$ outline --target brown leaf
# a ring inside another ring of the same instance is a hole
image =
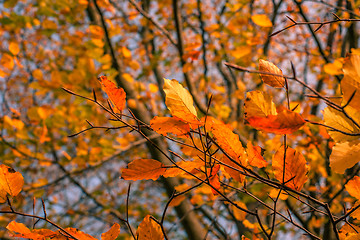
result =
[[[154,220],[152,220],[150,215],[147,215],[144,219],[140,224],[137,230],[136,234],[138,238],[136,239],[141,240],[163,240],[164,238],[161,228]]]

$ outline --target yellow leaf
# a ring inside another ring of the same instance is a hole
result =
[[[353,107],[357,110],[359,111],[360,109],[360,56],[352,54],[345,59],[343,70],[344,74],[343,80],[342,78],[341,82],[341,87],[343,95],[343,104],[346,104],[354,93],[355,91],[355,94],[349,104],[349,106]]]
[[[131,83],[135,81],[134,80],[132,76],[131,75],[127,73],[123,73],[122,76],[125,80]]]
[[[285,78],[283,77],[276,76],[272,75],[260,74],[261,79],[262,77],[263,82],[275,88],[283,88],[285,84]],[[277,66],[270,62],[260,59],[259,62],[259,71],[266,72],[279,75],[283,75],[282,72]]]
[[[360,177],[358,176],[356,176],[348,182],[345,186],[345,188],[351,196],[355,197],[356,199],[360,200]]]
[[[264,95],[262,92],[258,91],[247,92],[246,99],[244,108],[245,114],[245,118],[258,117],[266,117],[269,115],[276,115],[277,113],[275,104],[272,101],[272,97],[267,94]]]
[[[154,117],[150,122],[150,124],[154,131],[155,131],[160,134],[165,136],[169,133],[175,134],[176,135],[180,137],[181,136],[186,137],[185,133],[186,134],[190,132],[190,126],[188,123],[184,122],[179,118],[175,117]]]
[[[126,100],[126,94],[123,88],[117,88],[115,84],[109,80],[108,79],[106,76],[100,76],[99,79],[104,88],[104,89],[111,101],[120,112],[125,108]]]
[[[300,191],[307,179],[308,166],[306,165],[306,161],[301,153],[289,147],[286,149],[285,168],[284,170],[284,146],[281,146],[279,150],[273,156],[272,162],[272,166],[274,173],[275,178],[279,181],[283,183],[283,174],[284,176],[284,181],[285,185],[298,191]],[[285,170],[285,175],[284,173]]]
[[[331,155],[330,156],[330,166],[333,171],[340,174],[343,174],[347,168],[350,168],[360,161],[358,157],[360,154],[360,140],[352,140],[354,141],[349,141],[337,143],[333,146]]]
[[[251,53],[252,53],[252,49],[251,46],[245,45],[247,46],[241,46],[237,47],[233,50],[230,52],[233,57],[237,59],[239,59]]]
[[[13,55],[17,55],[19,53],[20,49],[18,43],[14,42],[10,42],[9,45],[9,50]]]
[[[360,128],[359,128],[348,118],[342,113],[339,111],[329,107],[327,107],[323,110],[324,122],[326,125],[347,133],[354,134],[360,134]],[[332,138],[335,142],[348,141],[359,139],[360,136],[352,136],[344,134],[340,132],[329,129],[328,128],[328,133]],[[351,107],[346,107],[346,112],[357,122],[359,122],[360,118],[360,112]]]
[[[201,124],[197,117],[197,113],[195,108],[193,105],[193,99],[190,93],[179,83],[175,80],[164,79],[164,91],[166,95],[166,100],[165,100],[167,108],[169,109],[172,115],[181,119],[186,122],[193,124]]]
[[[269,195],[271,198],[276,199],[278,195],[280,190],[272,188],[269,194]],[[286,200],[288,197],[287,193],[286,195],[284,191],[282,191],[279,196],[279,199],[284,200]]]
[[[48,19],[44,19],[46,20],[43,20],[42,25],[43,28],[49,30],[53,30],[57,29],[57,24],[53,21]]]
[[[41,70],[39,69],[35,69],[32,73],[33,77],[38,80],[42,80],[43,78],[43,74]]]
[[[152,220],[150,215],[147,215],[144,219],[140,224],[138,228],[136,233],[137,237],[138,240],[163,240],[164,238],[161,228],[154,220]]]
[[[271,21],[267,15],[263,14],[258,14],[251,16],[252,21],[257,25],[263,27],[271,27],[273,26]]]
[[[3,165],[0,165],[0,202],[5,202],[6,199],[3,199],[2,196],[6,195],[6,193],[13,197],[18,195],[22,189],[24,182],[23,176],[18,172],[17,172],[13,169],[7,166],[2,164]]]
[[[104,240],[115,240],[120,233],[120,225],[118,223],[114,223],[112,227],[106,232],[101,234],[101,239]]]
[[[343,74],[342,68],[343,66],[343,58],[339,58],[341,59],[337,59],[332,63],[328,63],[324,65],[324,72],[331,75],[338,75]]]
[[[122,172],[121,177],[126,180],[132,180],[136,181],[137,180],[150,179],[155,180],[159,178],[165,171],[166,169],[164,165],[160,162],[156,160],[150,159],[137,159],[128,164],[128,168],[126,169],[122,169]]]
[[[124,58],[130,58],[132,54],[131,55],[131,51],[127,48],[123,46],[121,49],[121,52]]]
[[[235,205],[231,205],[231,208],[235,217],[238,221],[241,221],[245,220],[246,214],[247,213],[243,211],[238,208]],[[235,204],[244,209],[247,209],[246,205],[242,202],[238,201],[234,201]]]

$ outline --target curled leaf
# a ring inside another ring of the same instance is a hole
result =
[[[264,74],[260,74],[260,76],[264,83],[276,88],[283,88],[285,84],[285,78],[283,77],[271,75]],[[279,75],[283,75],[281,70],[275,65],[272,63],[271,62],[260,59],[259,62],[259,71],[266,72]]]
[[[117,109],[117,110],[121,112],[125,107],[126,101],[126,94],[123,88],[120,88],[116,87],[115,83],[111,82],[106,76],[100,76],[99,79],[104,88],[104,89],[111,101]]]

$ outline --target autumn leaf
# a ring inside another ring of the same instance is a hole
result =
[[[286,149],[285,168],[284,167],[284,146],[281,146],[277,152],[273,156],[272,162],[272,166],[274,173],[275,178],[279,181],[283,183],[283,174],[284,176],[284,181],[285,185],[295,190],[300,191],[307,180],[308,167],[305,159],[303,155],[299,152],[289,147]],[[284,173],[285,170],[285,175]]]
[[[174,166],[176,165],[169,167],[170,166],[166,166],[166,170],[164,174],[163,173],[163,177],[167,178],[168,177],[175,177],[181,175],[186,174],[186,170],[187,172],[191,172],[195,169],[198,168],[200,169],[203,164],[204,163],[200,160],[196,160],[192,161],[188,161],[178,162],[177,165],[178,167]]]
[[[217,164],[216,165],[212,167],[210,172],[209,183],[213,188],[211,188],[211,190],[214,195],[218,195],[218,193],[219,192],[215,191],[220,189],[220,184],[219,179],[218,172],[220,168],[220,166],[221,165]]]
[[[251,20],[257,25],[263,27],[272,27],[273,25],[271,21],[267,15],[263,14],[258,14],[251,16]]]
[[[331,130],[333,129],[328,129],[328,133],[335,142],[339,142],[348,141],[359,139],[360,135],[360,129],[354,122],[339,111],[330,107],[326,107],[323,111],[324,121],[325,125],[329,126],[335,129],[342,131],[342,132]],[[351,107],[346,107],[346,111],[352,118],[356,122],[360,123],[360,112],[355,109]],[[348,135],[343,133],[355,134],[359,134],[358,136]]]
[[[104,240],[115,240],[119,234],[120,232],[120,225],[118,223],[114,223],[112,227],[106,232],[101,234],[101,239]]]
[[[35,229],[31,230],[24,225],[25,224],[14,222],[16,221],[13,221],[8,224],[6,228],[10,231],[12,237],[24,238],[37,240],[41,239],[45,239],[49,238],[54,239],[62,239],[63,235],[62,236],[59,232],[55,232],[51,230],[47,229]],[[58,236],[58,238],[54,237]]]
[[[290,134],[294,132],[304,125],[305,121],[299,113],[294,112],[287,110],[282,110],[279,114],[275,115],[269,115],[266,117],[254,117],[246,119],[251,126],[259,130],[262,130],[270,133],[281,134]]]
[[[169,133],[176,134],[174,135],[181,136],[186,136],[186,134],[190,132],[190,125],[182,120],[182,119],[175,117],[154,117],[150,122],[150,124],[154,131],[160,134],[165,136]]]
[[[248,164],[252,166],[260,168],[265,167],[269,164],[268,163],[266,160],[265,161],[261,154],[261,148],[258,146],[253,146],[250,140],[247,143],[247,148],[246,150],[248,158]]]
[[[2,164],[1,166],[0,164],[0,202],[5,202],[6,200],[6,194],[8,194],[13,197],[18,195],[22,189],[24,182],[23,176],[18,172],[17,172],[13,169],[7,166]]]
[[[330,166],[333,171],[340,174],[344,174],[346,169],[349,168],[353,167],[354,165],[360,161],[358,157],[360,154],[360,140],[352,140],[354,141],[349,141],[337,143],[333,146],[331,155],[330,156]]]
[[[342,92],[343,94],[343,104],[347,104],[352,96],[351,102],[350,100],[349,106],[354,107],[358,112],[360,109],[360,55],[350,54],[349,56],[345,58],[345,61],[343,67],[344,76],[340,83]]]
[[[122,169],[122,172],[121,177],[126,180],[135,180],[133,181],[139,180],[150,179],[155,180],[159,178],[165,171],[166,169],[164,165],[160,162],[156,160],[150,159],[137,159],[128,164],[127,168],[126,169]]]
[[[247,93],[244,107],[245,117],[247,119],[254,117],[260,117],[258,118],[266,117],[270,115],[276,115],[277,113],[275,104],[272,102],[272,98],[268,94],[264,94],[260,91],[253,91]]]
[[[263,81],[265,83],[275,88],[283,88],[285,84],[285,78],[283,77],[271,75],[264,74],[260,74],[261,78]],[[273,73],[271,74],[283,75],[282,72],[277,66],[270,62],[260,59],[259,62],[259,71]]]
[[[138,227],[136,234],[138,240],[163,240],[164,238],[161,228],[154,220],[152,220],[150,215],[147,215],[143,220]]]
[[[353,197],[354,197],[359,200],[360,200],[360,177],[358,176],[356,176],[348,182],[345,186],[345,188],[349,194]]]
[[[200,125],[201,123],[197,117],[197,113],[195,108],[193,105],[193,99],[190,93],[179,83],[175,80],[164,79],[164,87],[163,89],[166,95],[165,103],[167,107],[171,112],[172,116],[177,117],[181,119],[185,122],[193,124]]]
[[[108,96],[111,101],[114,105],[118,111],[123,112],[121,111],[125,108],[126,100],[126,94],[123,88],[119,88],[105,76],[101,76],[100,75],[99,80],[104,88],[104,89]]]

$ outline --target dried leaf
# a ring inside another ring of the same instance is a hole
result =
[[[209,175],[210,175],[209,180],[209,184],[216,189],[211,188],[211,190],[214,195],[218,195],[218,193],[219,192],[215,191],[220,189],[220,185],[219,178],[218,174],[217,174],[220,168],[220,166],[219,164],[215,164],[217,165],[213,166]]]
[[[266,117],[254,117],[246,119],[251,126],[257,129],[272,133],[279,134],[290,134],[294,132],[304,125],[305,121],[299,113],[293,112],[288,110],[284,110],[276,115],[269,115]]]
[[[120,233],[120,225],[118,223],[114,223],[112,227],[106,232],[101,234],[101,239],[104,240],[115,240]]]
[[[274,154],[272,161],[272,165],[275,177],[278,181],[283,182],[283,175],[285,170],[284,181],[285,185],[298,191],[300,191],[307,180],[308,167],[305,159],[301,153],[293,149],[288,147],[286,150],[285,169],[284,168],[284,146],[281,146],[279,150]]]
[[[23,176],[18,172],[17,172],[13,169],[7,166],[2,164],[1,166],[0,164],[0,202],[5,202],[6,200],[6,194],[8,194],[13,197],[18,195],[22,189],[24,182]]]
[[[164,79],[164,91],[166,95],[166,100],[165,100],[167,108],[171,111],[172,116],[177,117],[188,123],[200,125],[201,123],[197,117],[197,113],[195,108],[193,105],[193,99],[190,93],[179,83],[175,80]]]
[[[345,186],[345,188],[349,194],[359,200],[360,200],[360,177],[358,176],[356,176],[348,182]]]
[[[331,155],[330,156],[330,166],[333,171],[340,174],[344,174],[345,170],[352,167],[357,163],[359,162],[359,158],[358,157],[360,154],[360,140],[355,140],[353,141],[347,141],[345,142],[337,143],[333,146]]]
[[[121,177],[126,180],[135,180],[133,181],[139,180],[150,179],[155,180],[159,178],[165,171],[166,169],[164,165],[160,162],[156,160],[150,159],[137,159],[128,164],[128,165],[127,169],[122,169],[122,173]]]
[[[104,88],[104,89],[112,103],[113,103],[117,110],[121,112],[125,107],[126,101],[126,94],[123,88],[119,88],[105,76],[101,76],[100,75],[99,80]]]
[[[190,131],[190,125],[182,120],[182,119],[175,117],[154,117],[150,122],[150,124],[154,131],[160,134],[165,136],[169,133],[174,134],[178,136],[186,136],[185,134],[189,133]]]
[[[137,237],[138,240],[163,240],[164,238],[161,228],[154,220],[152,220],[150,215],[147,215],[144,219],[140,224],[138,228],[136,233]]]
[[[163,175],[163,177],[167,178],[168,177],[175,177],[179,175],[186,174],[185,170],[191,173],[194,169],[198,168],[200,169],[203,164],[204,163],[200,160],[195,160],[193,161],[187,161],[179,162],[176,164],[180,167],[172,166],[174,167],[168,167]],[[182,170],[183,168],[184,170]]]
[[[275,88],[283,88],[285,84],[285,78],[283,77],[276,76],[272,75],[260,74],[261,78],[262,78],[263,82]],[[272,73],[273,74],[283,75],[282,72],[277,66],[270,62],[260,59],[259,62],[259,71]]]

